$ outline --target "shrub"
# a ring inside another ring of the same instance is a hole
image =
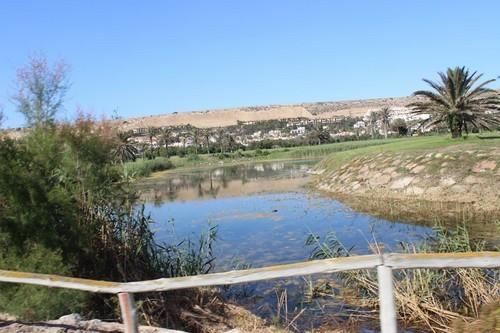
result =
[[[189,154],[186,158],[186,160],[191,162],[195,162],[200,160],[200,158],[198,154]]]
[[[8,313],[24,319],[33,321],[53,319],[72,312],[79,312],[85,307],[90,295],[86,293],[67,289],[51,288],[22,284],[0,283],[0,312]],[[0,254],[0,267],[3,269],[19,271],[42,273],[55,273],[63,275],[71,275],[72,267],[64,263],[60,251],[50,250],[39,244],[32,244],[27,246],[25,253],[17,253],[17,251],[2,251]],[[13,248],[6,239],[6,235],[2,235],[2,248],[5,249]]]
[[[137,160],[133,162],[129,162],[124,164],[125,171],[129,174],[141,177],[147,177],[152,173],[171,169],[174,167],[173,163],[167,158],[162,157],[158,157],[151,160],[145,159]]]

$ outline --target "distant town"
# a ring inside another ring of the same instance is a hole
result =
[[[428,132],[433,129],[419,126],[421,122],[426,116],[412,114],[408,107],[397,106],[385,107],[387,114],[385,119],[379,116],[379,108],[370,109],[363,115],[343,115],[333,116],[330,112],[317,116],[248,121],[242,121],[238,120],[236,125],[203,128],[199,128],[190,124],[171,126],[159,126],[137,127],[126,130],[130,133],[128,140],[140,149],[168,147],[182,149],[192,148],[211,151],[216,147],[220,150],[234,150],[234,148],[268,148],[328,143],[333,142],[365,139],[386,136],[404,136]],[[123,124],[128,124],[127,120],[123,120]]]

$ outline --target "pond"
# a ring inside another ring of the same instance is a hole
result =
[[[333,234],[344,247],[357,254],[370,254],[370,243],[382,243],[386,251],[398,251],[400,242],[417,242],[430,232],[430,228],[409,224],[392,222],[353,211],[337,201],[307,188],[311,169],[317,161],[289,161],[282,162],[257,163],[162,174],[140,185],[146,209],[156,222],[154,226],[158,241],[171,243],[188,236],[196,237],[211,225],[217,225],[218,233],[214,251],[216,255],[215,271],[224,271],[237,268],[243,265],[255,268],[275,264],[296,262],[308,260],[311,250],[305,243],[310,233],[319,236],[321,241],[327,234]],[[232,288],[226,293],[258,314],[268,318],[276,312],[277,286],[287,288],[289,305],[291,309],[303,306],[303,279],[288,279],[283,281],[261,282]],[[317,301],[315,305],[325,312],[325,304]],[[336,311],[340,305],[334,302],[329,310]]]

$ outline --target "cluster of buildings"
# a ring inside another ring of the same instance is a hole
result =
[[[184,126],[172,127],[170,132],[169,147],[190,147],[196,145],[204,146],[208,138],[210,144],[214,145],[221,142],[221,136],[230,136],[236,144],[246,146],[265,140],[297,140],[305,138],[313,131],[320,131],[327,132],[331,138],[345,138],[357,136],[370,135],[373,131],[383,135],[383,126],[380,120],[373,124],[370,123],[370,114],[378,110],[369,110],[363,117],[338,117],[315,119],[302,118],[262,121],[240,122],[236,125],[226,127],[222,130],[218,128],[206,129],[198,129],[198,134],[193,131],[194,127],[188,125]],[[427,117],[410,113],[408,108],[402,107],[390,107],[390,118],[391,122],[397,119],[403,120],[407,125],[410,132],[421,130],[418,126]],[[140,145],[149,145],[158,148],[164,144],[160,135],[151,135],[151,129],[143,128],[137,128],[132,131],[132,141]]]

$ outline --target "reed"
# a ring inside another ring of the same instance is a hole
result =
[[[150,160],[146,159],[139,159],[133,162],[128,162],[124,164],[124,168],[127,174],[136,176],[141,177],[146,177],[155,172],[167,170],[174,168],[173,164],[168,158],[162,157],[158,157]]]
[[[425,327],[433,332],[450,332],[454,326],[471,323],[479,317],[481,308],[496,302],[500,299],[500,270],[494,269],[414,269],[395,271],[394,289],[399,319],[404,325],[416,325],[420,327]],[[484,250],[485,242],[472,239],[464,225],[460,225],[454,229],[448,230],[442,226],[434,227],[434,235],[425,240],[422,244],[402,244],[402,250],[407,253],[446,252],[467,252]],[[357,290],[363,307],[377,309],[378,303],[378,294],[377,277],[374,271],[363,270],[337,274],[347,286]],[[323,241],[318,236],[310,236],[306,244],[313,247],[311,254],[311,259],[318,259],[345,256],[349,256],[351,251],[343,246],[331,232]],[[370,247],[374,253],[382,253],[384,244],[373,243]]]

